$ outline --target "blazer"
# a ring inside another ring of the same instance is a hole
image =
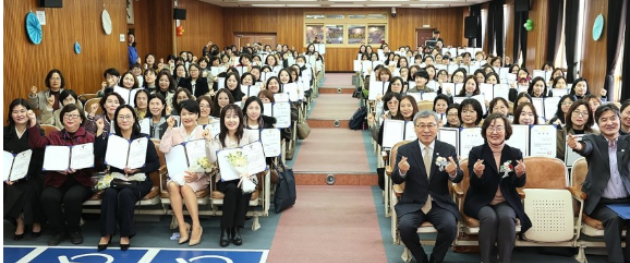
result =
[[[458,164],[456,176],[452,180],[446,171],[440,171],[438,166],[434,164],[437,157],[442,157],[446,158],[451,157],[457,161],[457,154],[456,150],[452,145],[435,140],[435,147],[431,161],[431,172],[430,180],[427,176],[419,142],[420,141],[416,140],[398,148],[395,167],[391,177],[395,184],[406,182],[404,191],[401,199],[395,207],[398,217],[415,212],[420,211],[426,202],[430,193],[436,205],[449,211],[457,218],[460,219],[460,214],[458,208],[453,201],[449,193],[448,186],[449,180],[455,183],[459,183],[463,177],[463,173]],[[410,168],[405,177],[402,177],[397,166],[403,156],[407,157]]]
[[[222,150],[224,147],[220,140],[219,134],[216,134],[210,143],[206,143],[206,151],[210,162],[217,162],[217,151]],[[244,129],[243,135],[239,142],[239,147],[247,145],[257,141],[256,131]],[[220,173],[215,177],[215,182],[218,182],[220,179]],[[226,141],[229,138],[226,136]]]
[[[47,145],[70,146],[90,143],[94,143],[96,137],[91,133],[87,132],[84,127],[80,127],[73,135],[68,134],[65,129],[60,131],[54,131],[47,137],[41,135],[39,126],[37,125],[27,129],[28,136],[30,145],[32,149],[44,149]],[[56,171],[46,171],[44,186],[52,186],[58,188],[67,180],[68,176],[62,174]],[[82,185],[88,187],[93,187],[93,182],[91,179],[94,168],[85,168],[77,171],[72,175],[77,182]]]
[[[192,94],[197,98],[204,95],[205,95],[210,92],[209,87],[209,85],[207,79],[202,77],[198,77],[196,81],[195,88],[195,92]],[[179,87],[182,87],[188,89],[191,93],[193,92],[192,87],[192,80],[191,78],[187,78],[185,79],[181,79],[179,83]]]
[[[518,178],[514,171],[510,172],[507,178],[502,179],[503,174],[497,169],[497,165],[492,152],[487,143],[472,148],[469,155],[470,186],[465,197],[464,207],[464,211],[467,216],[477,219],[479,211],[482,207],[487,206],[492,202],[499,186],[506,201],[515,212],[516,216],[520,219],[522,232],[527,231],[532,225],[531,221],[525,213],[524,208],[516,188],[525,186],[526,180],[526,174]],[[522,153],[519,149],[505,145],[501,154],[501,165],[509,160],[514,167],[518,164],[515,161],[524,159]],[[484,172],[480,178],[472,171],[475,163],[478,159],[483,159],[485,166]]]
[[[50,93],[50,89],[46,89],[39,92],[38,92],[36,96],[32,96],[30,93],[28,96],[28,103],[32,110],[38,109],[40,110],[46,108],[48,104],[47,99]],[[42,120],[39,114],[38,113],[37,118],[38,122]],[[63,88],[62,87],[59,91],[60,94],[63,90]],[[61,104],[60,103],[60,108],[62,108]]]
[[[600,200],[607,186],[610,175],[610,169],[608,149],[608,143],[603,135],[593,135],[585,135],[582,139],[583,149],[577,153],[585,157],[588,164],[588,172],[585,180],[582,186],[582,191],[588,195],[585,201],[584,212],[589,215],[593,212]],[[617,142],[617,163],[619,172],[622,180],[625,185],[630,185],[630,135],[619,135]]]
[[[164,153],[170,152],[171,148],[184,142],[186,135],[186,131],[184,127],[175,127],[170,129],[167,129],[160,141],[159,150]],[[204,173],[198,172],[200,173],[196,173],[197,178],[194,182],[188,183],[195,185],[192,189],[199,189],[200,186],[207,184],[207,177]],[[194,131],[194,140],[203,139],[203,129],[196,127]]]

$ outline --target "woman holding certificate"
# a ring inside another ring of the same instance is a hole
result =
[[[4,126],[4,144],[3,148],[5,156],[8,154],[14,157],[12,163],[8,163],[5,158],[4,166],[13,166],[8,177],[5,173],[3,191],[4,189],[4,219],[14,219],[16,224],[16,229],[14,233],[13,240],[19,240],[23,238],[26,231],[25,226],[32,225],[32,237],[38,237],[41,233],[41,224],[44,219],[40,200],[41,186],[43,178],[40,174],[43,157],[43,150],[31,150],[28,133],[26,133],[28,125],[27,111],[31,109],[26,99],[15,99],[9,106],[8,126]],[[18,163],[19,156],[24,156],[24,162]]]
[[[183,175],[183,181],[172,179],[182,175],[171,175],[168,184],[169,198],[173,212],[178,223],[180,235],[179,244],[189,242],[190,247],[200,243],[203,230],[199,222],[197,197],[194,193],[208,187],[209,182],[208,177],[202,172],[191,172],[187,170]],[[186,142],[203,139],[203,129],[196,125],[200,110],[196,101],[190,100],[180,102],[182,127],[174,128],[175,120],[172,116],[167,119],[168,128],[161,141],[159,148],[164,153],[169,153],[173,147]],[[185,222],[182,209],[184,202],[189,213],[193,223],[192,228],[192,234],[188,235],[191,228],[189,224]]]
[[[224,247],[232,243],[236,245],[241,245],[243,241],[240,234],[240,228],[244,228],[244,223],[250,199],[251,199],[251,193],[243,193],[239,187],[239,179],[230,180],[226,180],[217,176],[216,188],[224,194],[221,222],[220,246]],[[220,124],[221,133],[217,135],[212,135],[206,130],[204,133],[208,146],[210,162],[217,162],[217,150],[243,146],[257,141],[254,133],[244,131],[245,122],[243,114],[240,107],[231,103],[225,107],[221,112]]]
[[[91,196],[93,183],[91,179],[94,168],[73,169],[67,166],[65,170],[47,169],[45,156],[44,167],[46,172],[43,191],[41,195],[41,202],[51,230],[52,236],[48,242],[48,246],[55,246],[62,242],[69,233],[72,244],[81,244],[83,240],[80,225],[83,203]],[[53,132],[46,137],[42,136],[36,122],[35,114],[31,111],[27,112],[30,127],[28,131],[29,142],[32,149],[42,149],[48,146],[65,146],[88,145],[93,144],[95,140],[94,135],[86,131],[83,126],[86,119],[82,111],[74,104],[67,104],[60,113],[64,128],[60,131]],[[71,167],[93,167],[94,156],[87,152],[81,155],[89,158],[73,158],[77,163],[73,162]],[[50,152],[48,158],[57,163],[68,163],[69,153],[64,156]]]
[[[586,134],[599,134],[599,131],[592,128],[595,122],[591,114],[591,109],[588,102],[581,100],[576,100],[570,107],[566,117],[566,124],[563,128],[559,128],[557,131],[556,157],[564,161],[565,157],[566,140],[567,134],[577,135]]]
[[[95,155],[97,159],[105,159],[109,168],[110,174],[113,178],[112,186],[106,189],[102,196],[100,223],[101,238],[98,244],[98,251],[105,250],[110,243],[112,235],[116,234],[117,224],[120,231],[120,247],[122,251],[128,250],[130,243],[130,238],[136,234],[133,217],[136,202],[148,194],[152,187],[153,183],[148,174],[159,169],[159,159],[153,143],[146,134],[140,133],[140,129],[134,109],[128,105],[122,105],[116,111],[114,117],[115,123],[114,132],[110,135],[101,136],[104,130],[104,121],[99,119],[96,123],[97,127],[95,146]],[[121,187],[113,185],[116,181],[129,185]]]
[[[111,123],[114,117],[116,110],[120,105],[124,105],[125,101],[122,96],[117,93],[112,92],[107,94],[100,99],[99,104],[104,113],[98,115],[94,115],[95,112],[90,112],[87,117],[85,125],[85,130],[90,133],[95,134],[97,130],[96,121],[103,119],[105,126],[103,132],[107,135],[110,131],[111,127]]]
[[[479,234],[479,244],[481,260],[485,263],[497,262],[497,255],[500,262],[510,262],[516,236],[515,227],[516,218],[520,219],[522,233],[528,230],[532,225],[528,217],[525,213],[524,208],[516,188],[524,186],[526,181],[526,169],[521,151],[506,144],[506,140],[510,138],[512,131],[511,125],[505,116],[498,114],[490,114],[482,126],[482,136],[486,142],[482,145],[473,147],[469,154],[470,185],[464,203],[464,214],[479,220],[480,227]]]

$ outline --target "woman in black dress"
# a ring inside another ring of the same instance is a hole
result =
[[[30,162],[27,177],[16,181],[5,181],[3,186],[4,194],[4,219],[14,219],[17,225],[14,234],[13,240],[21,240],[26,232],[25,225],[32,225],[32,237],[38,237],[41,232],[41,224],[44,218],[42,207],[40,201],[40,194],[42,190],[43,178],[39,171],[41,171],[43,159],[43,150],[32,149],[33,153]],[[26,113],[30,108],[27,100],[19,98],[12,101],[9,108],[9,114],[7,118],[9,125],[4,127],[4,142],[3,151],[17,154],[30,149],[27,130],[28,124],[28,120]]]

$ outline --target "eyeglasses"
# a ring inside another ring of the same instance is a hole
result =
[[[432,129],[436,128],[438,126],[434,123],[429,123],[431,124],[420,124],[414,125],[421,130],[425,130],[427,128],[431,130]]]
[[[587,111],[582,111],[576,110],[572,112],[575,114],[581,116],[588,116],[589,114],[589,112]]]
[[[504,131],[506,129],[502,126],[496,126],[494,127],[488,127],[487,131],[494,133],[495,132],[499,133]]]
[[[133,116],[131,115],[119,115],[118,118],[120,120],[129,120],[133,119]]]
[[[79,118],[80,115],[78,114],[65,114],[63,117],[66,119],[75,119]]]
[[[28,111],[24,110],[16,110],[12,111],[12,114],[24,114]]]
[[[211,107],[208,105],[199,105],[200,109],[201,108],[207,109]]]

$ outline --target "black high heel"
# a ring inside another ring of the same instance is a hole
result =
[[[38,232],[32,232],[31,236],[34,238],[38,238],[41,234],[42,232],[41,230]]]
[[[14,241],[18,241],[22,239],[24,236],[25,232],[21,233],[23,234],[14,234],[13,239]]]
[[[106,244],[100,244],[100,243],[97,245],[97,249],[99,252],[107,249],[110,244],[111,244],[111,238],[112,240],[111,236],[109,240]]]
[[[120,247],[121,251],[127,251],[129,249],[130,245],[131,244],[120,244]]]

